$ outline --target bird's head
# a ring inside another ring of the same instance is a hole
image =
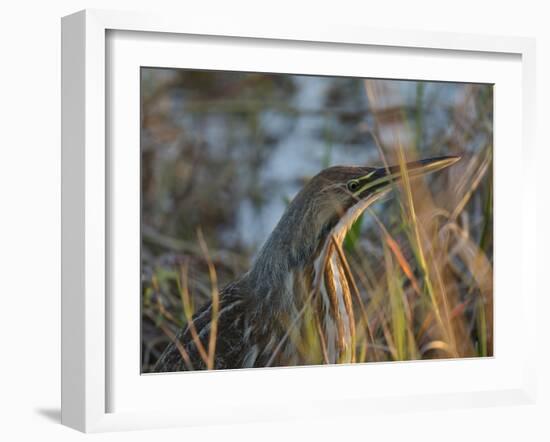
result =
[[[305,229],[319,239],[337,226],[341,227],[336,234],[344,234],[352,223],[370,204],[389,191],[396,182],[400,181],[405,173],[411,178],[440,170],[457,162],[461,158],[456,156],[446,156],[420,160],[408,163],[402,167],[398,165],[386,167],[336,166],[325,169],[311,179],[291,203],[290,212],[294,211],[302,220],[294,219],[294,225],[298,230]],[[303,231],[301,237],[304,238],[308,236],[307,232]]]

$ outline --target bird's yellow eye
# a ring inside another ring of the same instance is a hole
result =
[[[354,192],[358,190],[360,185],[358,181],[356,180],[352,180],[347,183],[347,187],[349,191]]]

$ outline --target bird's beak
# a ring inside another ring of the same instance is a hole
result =
[[[354,194],[361,195],[366,191],[372,192],[388,188],[392,182],[399,181],[405,172],[411,178],[437,171],[450,166],[459,161],[461,157],[457,156],[443,156],[419,160],[412,162],[406,163],[404,168],[398,165],[377,168],[361,179],[361,188]]]

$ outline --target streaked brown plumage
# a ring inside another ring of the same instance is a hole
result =
[[[217,319],[216,346],[212,369],[298,365],[304,363],[296,337],[300,335],[300,319],[307,307],[311,305],[323,346],[324,363],[354,362],[355,323],[346,270],[339,256],[345,235],[357,217],[374,201],[391,189],[393,183],[401,177],[402,169],[398,166],[380,168],[336,166],[324,170],[310,180],[292,201],[256,258],[250,270],[220,291]],[[194,315],[189,325],[178,334],[177,341],[170,344],[160,357],[154,371],[161,372],[204,369],[208,368],[204,356],[204,349],[208,349],[212,320],[213,303],[208,303]],[[410,177],[445,168],[457,161],[458,157],[440,157],[409,163],[405,167]]]

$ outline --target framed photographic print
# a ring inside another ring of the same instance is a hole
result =
[[[102,11],[85,11],[63,18],[63,329],[62,421],[82,431],[99,431],[333,415],[367,414],[372,410],[479,406],[533,401],[534,377],[527,350],[530,341],[514,332],[519,320],[526,334],[533,333],[534,290],[529,265],[516,266],[534,246],[534,205],[524,186],[509,177],[525,175],[534,156],[529,128],[533,109],[533,42],[527,39],[342,28],[215,26],[205,22]],[[510,209],[509,200],[516,201],[522,210]]]

